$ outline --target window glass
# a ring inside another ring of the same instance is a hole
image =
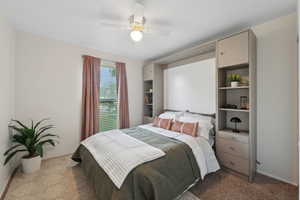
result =
[[[118,114],[117,90],[116,79],[116,69],[115,67],[107,66],[101,66],[100,75],[100,123],[100,130],[101,132],[110,130],[115,129],[117,128]]]

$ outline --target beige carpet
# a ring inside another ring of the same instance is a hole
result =
[[[71,162],[68,155],[60,158],[52,159],[43,162],[41,171],[31,174],[24,174],[18,171],[10,186],[5,200],[96,200],[94,193],[80,167],[78,166],[71,167]],[[264,176],[258,175],[254,182],[250,184],[243,178],[224,171],[219,172],[208,176],[203,183],[200,183],[191,189],[193,193],[187,193],[182,200],[195,200],[198,198],[202,200],[271,200],[297,200],[298,189],[296,187],[271,179]]]
[[[188,191],[179,199],[182,200],[201,200],[199,198],[192,193]]]

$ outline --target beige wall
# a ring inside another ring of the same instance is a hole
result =
[[[3,167],[4,159],[3,153],[7,150],[10,144],[9,139],[8,123],[10,119],[14,117],[14,79],[13,75],[14,67],[14,45],[15,33],[13,29],[10,25],[6,23],[5,19],[0,17],[0,78],[0,197],[5,187],[12,169],[10,165]]]
[[[299,104],[300,106],[300,96],[299,98],[300,90],[300,80],[299,82],[300,76],[300,61],[299,63],[300,55],[300,46],[298,41],[298,186],[299,184],[300,166],[300,155],[299,151],[300,145],[300,129],[299,131],[300,123],[300,109]],[[298,0],[297,3],[297,17],[298,25],[297,23],[298,29],[298,37],[299,39],[300,27],[300,4],[299,6],[300,0]],[[298,197],[300,200],[300,192],[298,192]]]
[[[258,109],[257,107],[258,121],[258,130],[257,134],[258,150],[258,155],[257,160],[262,163],[258,166],[258,171],[265,174],[294,184],[298,184],[298,164],[297,143],[298,139],[297,118],[297,26],[297,13],[291,15],[279,18],[254,27],[252,27],[257,37],[258,58],[257,75]]]
[[[50,117],[56,126],[56,133],[60,135],[60,144],[54,149],[48,150],[47,157],[73,153],[79,143],[82,89],[82,55],[85,54],[94,56],[109,60],[126,62],[129,94],[129,105],[131,126],[140,124],[142,120],[142,105],[143,101],[142,94],[142,67],[143,63],[139,61],[135,61],[124,58],[103,53],[93,50],[67,44],[63,42],[49,39],[18,31],[16,39],[16,117],[20,120],[30,120],[28,119],[38,120],[46,117]]]

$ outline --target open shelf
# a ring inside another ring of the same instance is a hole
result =
[[[249,64],[247,63],[243,63],[241,64],[226,66],[224,66],[220,67],[219,65],[218,69],[228,70],[232,70],[239,69],[248,68],[249,66]]]
[[[242,112],[249,113],[249,110],[247,109],[235,109],[223,108],[219,108],[219,110],[224,111],[237,112]]]
[[[149,115],[144,115],[144,117],[151,118],[152,120],[153,117]]]
[[[238,133],[236,133],[232,131],[234,129],[228,128],[222,128],[224,129],[219,129],[219,132],[230,134],[238,134],[248,136],[249,135],[249,131],[247,130],[240,130],[240,132]]]
[[[151,80],[146,80],[148,81],[144,81],[144,117],[148,116],[146,117],[150,118],[147,121],[149,122],[151,117],[153,117],[153,93],[149,91],[153,90],[153,81]]]
[[[241,89],[249,89],[249,86],[240,86],[238,87],[219,87],[220,90],[228,90]]]

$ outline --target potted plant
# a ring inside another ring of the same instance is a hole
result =
[[[24,152],[28,152],[22,158],[21,162],[24,173],[31,173],[40,169],[41,163],[41,157],[43,157],[44,151],[43,147],[48,144],[55,146],[57,141],[58,140],[54,140],[59,136],[47,132],[55,126],[51,125],[42,125],[43,122],[48,119],[43,119],[35,124],[32,120],[30,128],[17,120],[12,120],[13,125],[8,126],[17,132],[12,136],[13,146],[7,150],[4,154],[6,157],[4,164],[5,166],[17,153]]]
[[[241,80],[241,76],[238,74],[232,73],[234,74],[230,74],[229,73],[228,78],[229,83],[230,81],[231,87],[238,87]]]

